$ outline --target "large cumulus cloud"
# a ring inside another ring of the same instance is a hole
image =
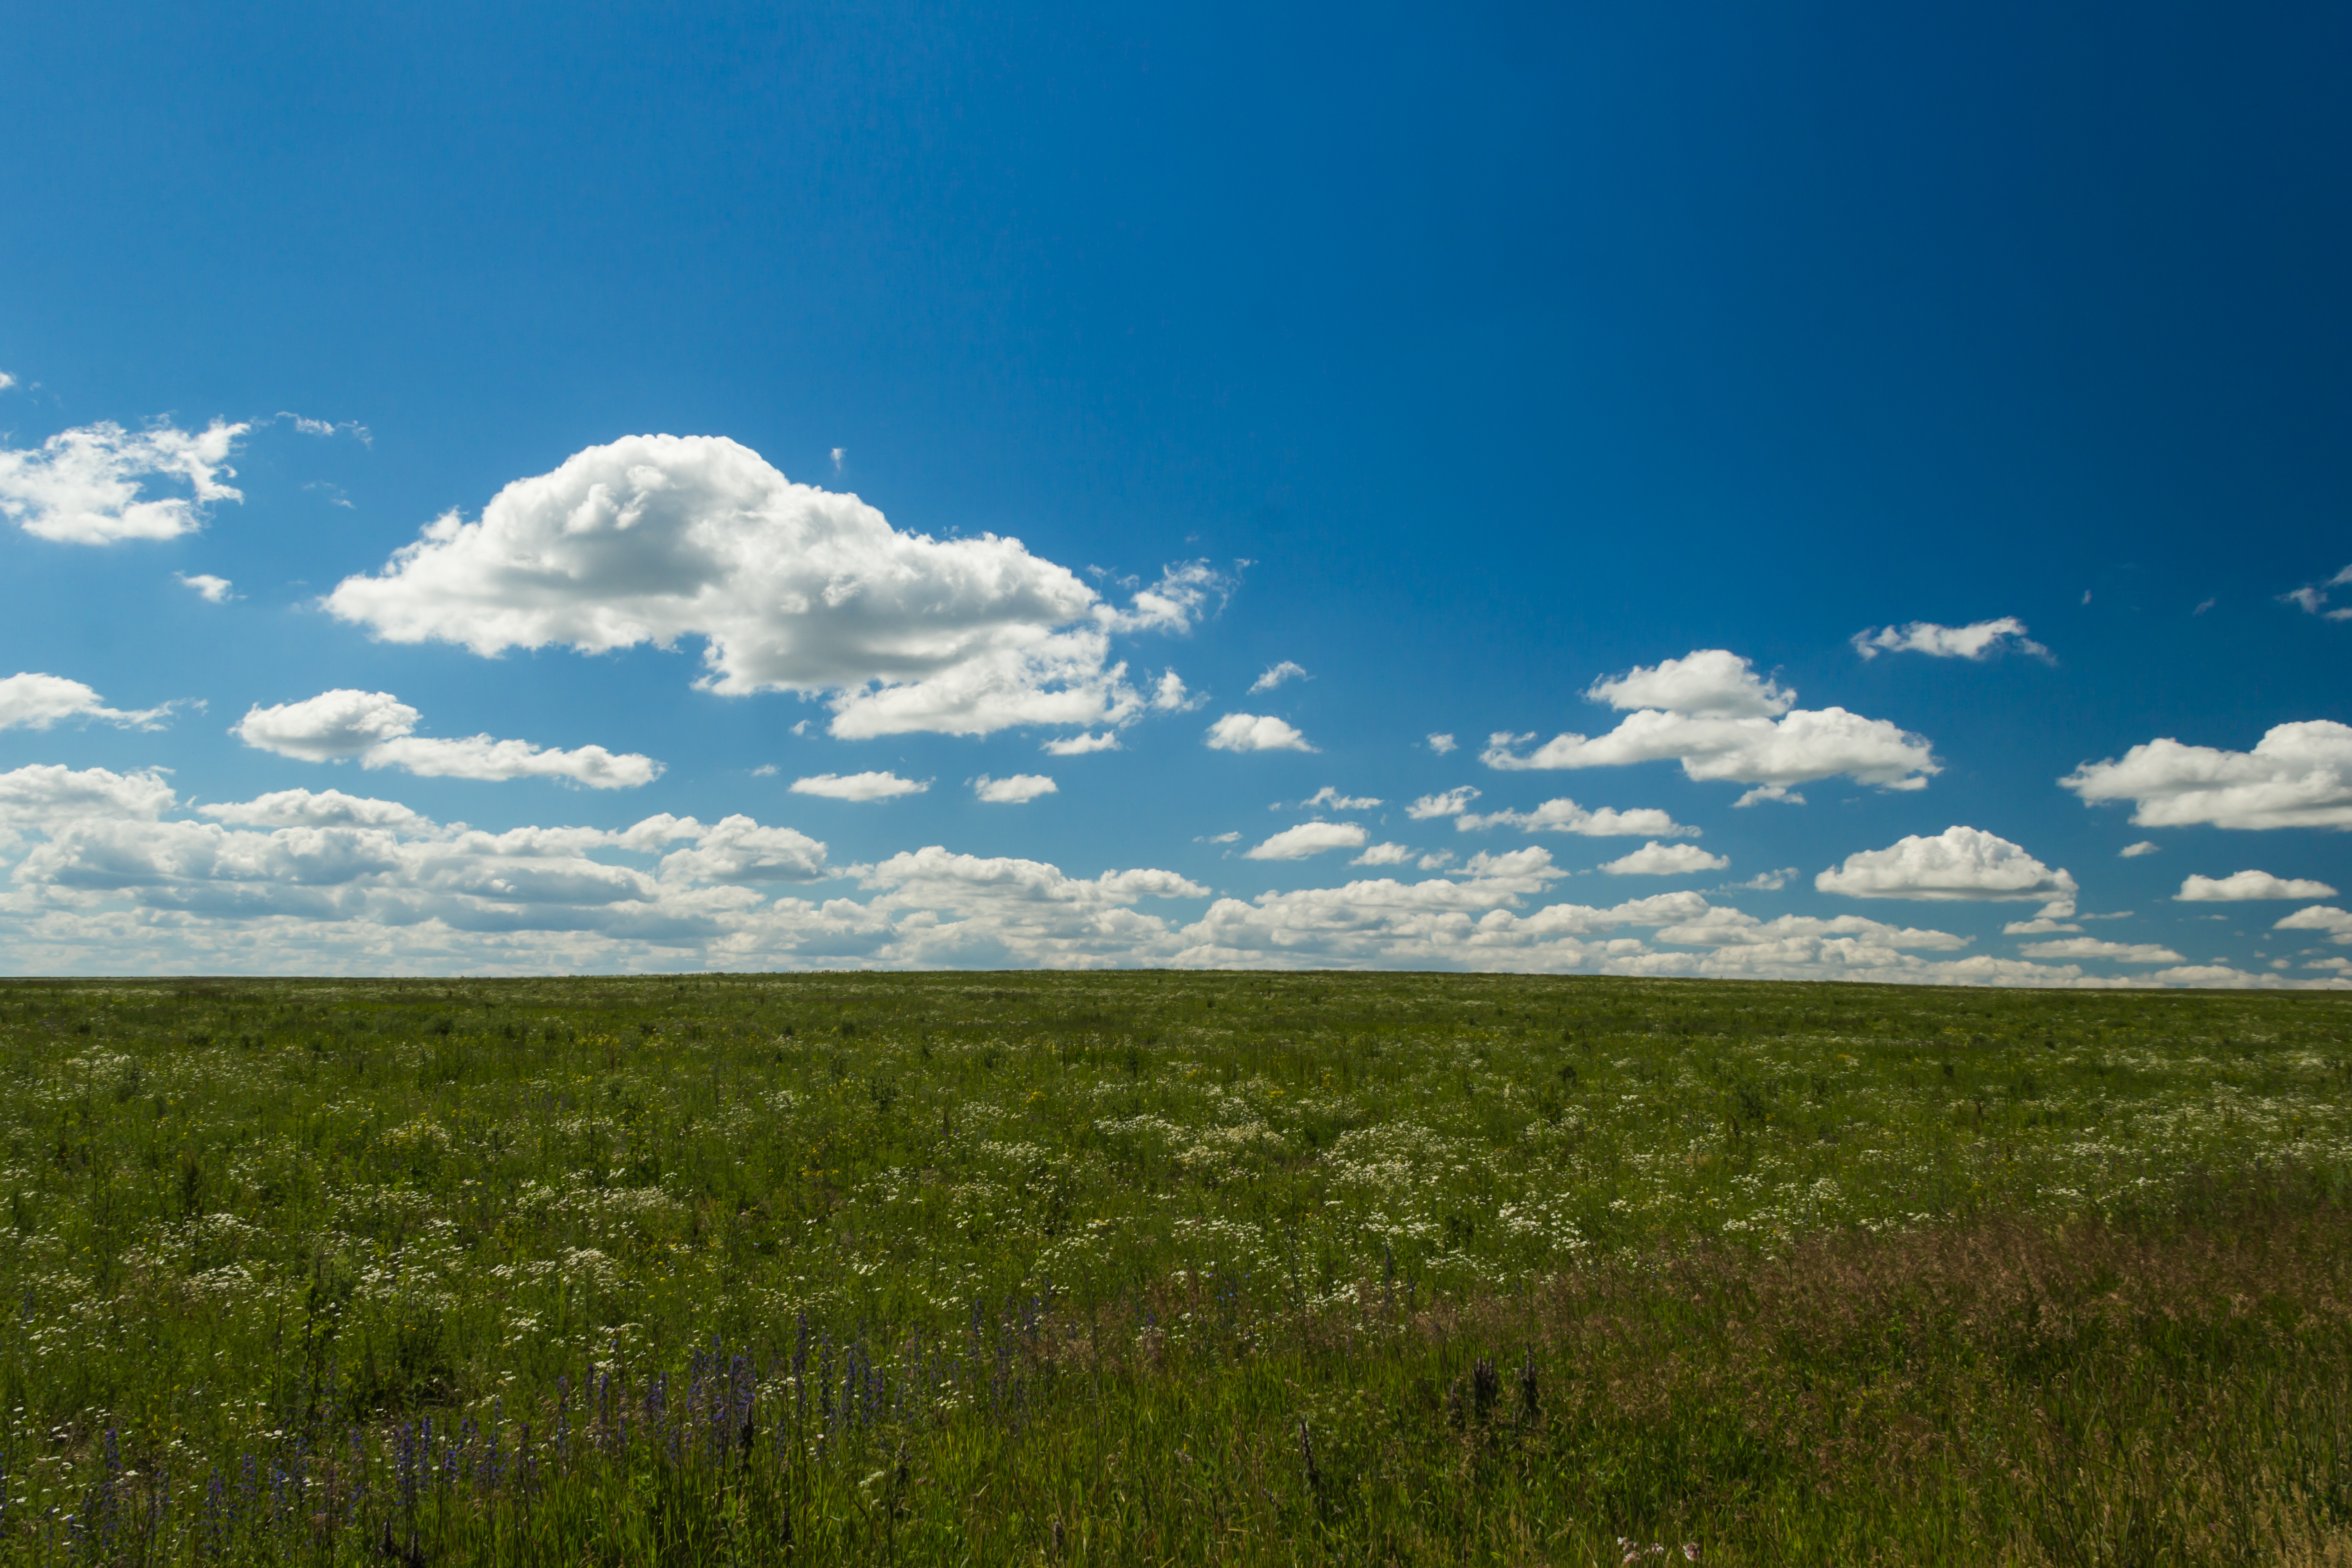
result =
[[[2328,720],[2276,724],[2247,752],[2235,752],[2160,738],[2131,747],[2122,758],[2084,763],[2059,782],[2089,805],[2125,800],[2134,803],[2133,824],[2152,826],[2210,826],[2255,830],[2288,827],[2352,827],[2352,727]]]
[[[899,530],[861,499],[793,482],[748,447],[722,437],[637,436],[582,451],[551,473],[507,485],[471,523],[452,513],[435,521],[375,574],[348,577],[325,598],[329,611],[393,641],[449,640],[483,656],[561,644],[586,653],[701,638],[709,689],[729,695],[777,690],[828,697],[835,735],[857,738],[917,731],[981,735],[1015,725],[1072,726],[1128,721],[1145,705],[1109,651],[1114,631],[1189,627],[1219,582],[1200,564],[1176,568],[1118,610],[1071,572],[997,534],[943,540]]]

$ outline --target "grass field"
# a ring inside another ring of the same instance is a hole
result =
[[[2352,1003],[2328,994],[2063,994],[1503,977],[1113,973],[376,983],[1,983],[0,1555],[53,1562],[936,1563],[2342,1563],[2352,1551]]]

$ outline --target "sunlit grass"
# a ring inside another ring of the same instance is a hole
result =
[[[1690,1543],[1714,1561],[2265,1561],[2344,1550],[2351,1285],[2352,1011],[2333,996],[2017,994],[1879,988],[1471,977],[1110,974],[368,984],[0,984],[0,1102],[5,1102],[0,1548],[101,1560],[782,1561],[1596,1561]]]

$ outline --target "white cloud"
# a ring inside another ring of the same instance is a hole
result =
[[[958,855],[936,845],[856,868],[831,868],[824,845],[793,829],[733,816],[713,826],[662,814],[621,830],[535,826],[495,834],[436,824],[395,803],[298,790],[207,808],[208,820],[173,820],[173,792],[160,777],[39,766],[0,774],[0,818],[22,830],[21,849],[0,840],[0,864],[15,861],[0,900],[0,948],[12,966],[35,972],[465,973],[1109,965],[1349,966],[2017,985],[2113,986],[2162,977],[2086,976],[2078,965],[1957,954],[1965,938],[1855,918],[1759,920],[1683,890],[1600,908],[1542,901],[1561,873],[1540,846],[1475,858],[1454,876],[1405,882],[1386,878],[1213,903],[1189,925],[1147,911],[1150,900],[1209,899],[1209,889],[1171,871],[1139,868],[1076,877],[1045,862]],[[2198,969],[2174,983],[2347,986],[2343,976],[2250,982]],[[856,876],[862,895],[804,896],[794,884]]]
[[[1238,841],[1242,835],[1236,829],[1222,833],[1195,838],[1195,842],[1202,842],[1215,844],[1231,844]]]
[[[2308,614],[2322,615],[2332,621],[2352,618],[2352,608],[2325,608],[2332,589],[2352,583],[2352,565],[2347,565],[2333,576],[2317,583],[2305,585],[2279,595],[2280,601],[2295,605]]]
[[[1223,716],[1209,728],[1206,744],[1212,749],[1243,752],[1282,750],[1315,752],[1300,731],[1280,718],[1235,713]]]
[[[1969,939],[1939,931],[1896,927],[1859,916],[1848,915],[1825,919],[1788,914],[1766,922],[1732,908],[1715,906],[1657,930],[1656,941],[1668,944],[1719,947],[1778,945],[1794,939],[1861,938],[1881,946],[1901,950],[1955,951],[1968,946]]]
[[[16,376],[7,373],[0,372],[0,391],[5,391],[13,388],[17,384]]]
[[[1342,795],[1335,786],[1325,785],[1313,795],[1299,803],[1300,808],[1347,811],[1359,811],[1374,809],[1382,805],[1382,800],[1377,797],[1363,796],[1360,797]]]
[[[1920,789],[1938,768],[1928,742],[1886,721],[1868,719],[1836,707],[1811,710],[1792,708],[1797,693],[1757,676],[1747,659],[1721,649],[1706,649],[1593,684],[1587,696],[1620,708],[1637,708],[1605,736],[1562,733],[1525,756],[1517,750],[1536,737],[1497,731],[1481,759],[1499,770],[1568,769],[1677,760],[1689,778],[1768,786],[1744,796],[1742,804],[1763,798],[1786,798],[1789,786],[1839,775],[1887,789]]]
[[[1821,872],[1814,880],[1817,890],[1853,897],[1940,900],[2047,900],[2046,916],[2061,919],[2072,914],[2077,886],[2065,869],[2052,870],[2012,842],[1972,827],[1955,826],[1934,837],[1907,836],[1888,848],[1849,855],[1840,868]]]
[[[1806,803],[1802,793],[1780,784],[1759,784],[1746,791],[1733,803],[1735,808],[1745,808],[1760,803],[1774,802],[1794,805],[1802,805]]]
[[[2318,880],[2306,879],[2282,879],[2259,869],[2245,869],[2221,879],[2193,874],[2186,879],[2175,897],[2177,901],[2231,901],[2273,900],[2305,900],[2336,896],[2337,889]]]
[[[2263,989],[2346,988],[2346,982],[2294,982],[2277,975],[2251,973],[2225,964],[2180,966],[2154,972],[2147,977],[2151,982],[2172,986],[2203,988]]]
[[[1855,634],[1851,642],[1864,659],[1875,658],[1880,652],[1914,652],[1934,657],[1983,661],[2006,647],[2032,657],[2048,658],[2048,649],[2028,637],[2026,625],[2012,616],[1953,627],[1925,621],[1870,629]]]
[[[976,797],[982,802],[1001,804],[1023,804],[1049,794],[1057,793],[1057,784],[1050,776],[1036,774],[1016,774],[996,779],[983,773],[972,781]]]
[[[372,447],[373,437],[369,428],[357,421],[330,421],[312,418],[289,411],[280,410],[276,417],[290,422],[299,433],[320,437],[330,437],[347,431],[364,446]]]
[[[1496,826],[1513,827],[1528,832],[1551,831],[1588,837],[1696,837],[1701,830],[1675,823],[1669,813],[1658,808],[1636,808],[1622,811],[1609,806],[1589,811],[1567,796],[1546,801],[1530,812],[1507,810],[1487,814],[1465,814],[1456,816],[1456,829],[1473,832]]]
[[[2142,840],[2126,847],[2118,852],[2120,858],[2137,858],[2160,852],[2160,846],[2152,841]]]
[[[1668,658],[1656,667],[1637,667],[1621,677],[1596,680],[1585,693],[1589,699],[1620,710],[1661,710],[1690,717],[1729,719],[1778,717],[1792,709],[1798,694],[1756,674],[1748,659],[1723,649],[1700,649],[1680,658]]]
[[[1724,885],[1717,890],[1725,892],[1748,890],[1777,891],[1782,889],[1790,879],[1800,874],[1800,868],[1792,866],[1763,871],[1744,881]]]
[[[403,833],[422,833],[432,829],[430,821],[401,803],[352,795],[333,789],[319,792],[298,788],[266,794],[246,802],[212,804],[194,807],[200,813],[229,825],[259,827],[382,827]]]
[[[43,825],[92,816],[127,820],[152,820],[173,807],[176,795],[168,783],[154,771],[121,774],[100,767],[77,771],[57,764],[34,764],[0,773],[0,822]]]
[[[788,788],[793,793],[857,803],[885,800],[926,791],[929,784],[907,779],[887,771],[871,771],[845,775],[830,773],[798,778]]]
[[[265,708],[256,704],[230,731],[248,745],[314,763],[359,757],[384,741],[409,735],[421,714],[389,693],[336,689],[302,701]]]
[[[250,426],[215,420],[204,431],[190,433],[163,422],[135,433],[107,421],[50,436],[37,451],[0,449],[0,513],[36,536],[62,542],[102,545],[127,539],[169,539],[201,528],[209,503],[244,499],[226,480],[236,476],[226,461]],[[191,494],[141,499],[142,481],[158,479],[184,481]]]
[[[1207,693],[1192,694],[1176,670],[1164,670],[1154,687],[1150,704],[1152,710],[1161,712],[1179,712],[1197,710],[1207,701]]]
[[[2122,943],[2088,937],[2077,937],[2024,944],[2020,950],[2022,953],[2038,958],[2101,959],[2127,963],[2177,964],[2182,962],[2182,956],[2168,947],[2148,943]]]
[[[571,750],[541,749],[520,740],[499,740],[485,734],[452,739],[414,736],[419,712],[390,693],[336,689],[301,701],[253,709],[229,731],[249,746],[305,761],[335,762],[355,758],[368,770],[393,767],[420,775],[495,782],[528,777],[560,779],[599,789],[639,787],[660,775],[662,764],[638,753],[616,754],[597,744]]]
[[[1713,908],[1696,891],[1667,892],[1607,908],[1559,904],[1527,907],[1559,873],[1540,847],[1476,858],[1459,876],[1409,882],[1381,879],[1242,900],[1222,899],[1180,935],[1185,944],[1171,962],[1185,966],[1418,968],[1855,980],[1906,983],[2106,987],[2135,982],[2084,975],[2080,967],[1993,957],[1928,959],[1916,950],[1950,952],[1966,946],[1966,939],[1939,931],[1903,930],[1852,915],[1824,921],[1792,916],[1764,923],[1734,910]],[[1702,952],[1660,951],[1636,933],[1654,929],[1656,942],[1712,949]]]
[[[363,768],[396,767],[414,774],[490,782],[529,778],[560,779],[594,789],[635,788],[654,781],[665,770],[660,763],[638,753],[617,754],[595,744],[567,750],[541,748],[520,740],[501,740],[480,733],[472,737],[447,739],[404,736],[383,742],[360,755]]]
[[[2032,920],[2011,921],[2004,924],[2001,931],[2006,935],[2042,935],[2064,932],[2080,932],[2083,929],[2081,924],[2038,916]]]
[[[1415,852],[1406,846],[1395,843],[1381,843],[1370,846],[1350,860],[1349,864],[1366,866],[1385,866],[1405,864],[1415,859]]]
[[[1117,731],[1106,731],[1098,733],[1083,732],[1076,735],[1045,742],[1041,749],[1049,754],[1058,756],[1071,756],[1121,750]]]
[[[657,875],[665,884],[696,883],[738,885],[814,880],[827,875],[826,846],[793,828],[765,826],[737,813],[703,830],[689,818],[677,825],[664,824],[657,833],[661,838],[692,836],[693,845],[662,856]],[[639,824],[640,831],[653,824]]]
[[[1426,820],[1462,814],[1471,801],[1478,797],[1481,792],[1474,786],[1463,785],[1440,793],[1419,797],[1405,808],[1407,816],[1413,820]]]
[[[1244,853],[1246,858],[1265,860],[1295,860],[1334,849],[1360,847],[1365,845],[1369,837],[1365,829],[1358,825],[1316,821],[1301,824],[1277,833]]]
[[[1312,678],[1303,667],[1291,660],[1285,659],[1267,668],[1253,683],[1248,689],[1251,694],[1276,689],[1289,679],[1307,679]]]
[[[209,603],[219,604],[226,603],[236,596],[232,592],[233,585],[230,580],[215,575],[201,574],[192,575],[174,573],[175,579],[196,593]]]
[[[2352,945],[2352,913],[2332,906],[2315,905],[2294,912],[2274,922],[2272,929],[2284,931],[2313,931],[2327,933],[2333,942]]]
[[[834,735],[857,739],[914,731],[980,735],[1013,726],[1125,723],[1144,707],[1108,650],[1114,631],[1187,629],[1224,580],[1200,563],[1174,567],[1121,612],[1066,570],[996,534],[943,540],[899,531],[858,498],[792,482],[751,449],[725,438],[645,436],[587,448],[548,474],[507,485],[470,524],[453,513],[434,521],[376,575],[347,577],[324,600],[329,611],[394,641],[450,640],[487,658],[509,648],[564,645],[584,653],[701,637],[708,688],[727,696],[778,689],[828,696]]]
[[[94,689],[80,682],[43,673],[24,672],[0,679],[0,731],[16,727],[43,730],[68,719],[95,720],[124,727],[155,729],[170,711],[173,703],[144,710],[121,710],[107,707]]]
[[[2058,782],[2088,804],[2130,799],[2136,807],[2130,821],[2138,826],[2172,826],[2203,825],[2245,829],[2304,826],[2352,827],[2352,727],[2328,720],[2274,725],[2248,753],[2187,744],[2164,737],[2132,747],[2122,759],[2084,764]]]
[[[1458,747],[1455,738],[1452,733],[1432,732],[1425,737],[1425,744],[1432,752],[1438,755],[1449,754]]]
[[[1726,868],[1730,863],[1727,858],[1709,853],[1692,844],[1664,845],[1653,840],[1638,849],[1598,868],[1606,874],[1676,876]]]
[[[1415,863],[1423,870],[1434,870],[1450,867],[1457,858],[1452,850],[1443,850],[1422,855]]]

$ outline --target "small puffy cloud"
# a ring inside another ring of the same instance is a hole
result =
[[[1407,816],[1416,820],[1426,820],[1462,814],[1471,801],[1478,797],[1481,792],[1474,786],[1464,785],[1440,793],[1419,797],[1406,807]]]
[[[1113,731],[1105,731],[1098,733],[1082,733],[1045,742],[1041,749],[1049,754],[1058,756],[1071,756],[1121,750],[1118,735]]]
[[[257,705],[229,731],[248,745],[302,760],[323,762],[358,757],[387,740],[410,734],[421,715],[390,693],[337,689],[301,701],[266,708]]]
[[[2283,879],[2261,870],[2246,869],[2219,879],[2193,874],[2187,878],[2174,899],[2179,901],[2226,901],[2315,899],[2335,896],[2337,889],[2324,882],[2307,879]]]
[[[1194,841],[1214,844],[1231,844],[1238,841],[1242,835],[1236,830],[1232,830],[1222,833],[1197,837]]]
[[[2182,962],[2182,956],[2169,948],[2151,943],[2121,943],[2086,936],[2023,944],[2019,951],[2031,957],[2066,959],[2101,959],[2127,963],[2177,964]]]
[[[1432,732],[1425,737],[1425,744],[1432,752],[1438,755],[1449,754],[1458,747],[1455,738],[1452,733]]]
[[[1325,785],[1313,795],[1299,803],[1301,808],[1348,811],[1371,810],[1384,804],[1379,797],[1344,795],[1334,786]]]
[[[2118,852],[2120,858],[2137,858],[2159,852],[2161,847],[2153,841],[2142,840],[2127,846]]]
[[[1735,808],[1743,808],[1762,803],[1772,802],[1802,805],[1806,797],[1800,792],[1780,784],[1760,784],[1747,790],[1733,803]]]
[[[859,803],[885,800],[926,791],[929,784],[907,779],[887,771],[871,771],[845,775],[830,773],[797,778],[788,788],[793,793]]]
[[[1111,613],[1113,623],[1121,629],[1147,629],[1184,633],[1213,611],[1209,602],[1213,599],[1220,609],[1234,586],[1234,580],[1211,567],[1204,560],[1165,566],[1159,583],[1135,590],[1129,611]]]
[[[5,372],[0,372],[0,391],[5,391],[13,388],[17,384],[16,379],[14,375]]]
[[[1763,871],[1741,882],[1726,884],[1717,890],[1725,892],[1747,890],[1778,891],[1783,889],[1790,878],[1800,875],[1800,868],[1788,867]]]
[[[1855,634],[1851,643],[1865,660],[1884,652],[1913,652],[1933,657],[1984,661],[2005,648],[2047,659],[2049,650],[2028,637],[2026,626],[2014,616],[1953,627],[1924,621],[1866,630]]]
[[[1208,748],[1243,752],[1281,750],[1312,752],[1316,750],[1297,729],[1279,718],[1240,713],[1223,715],[1208,729]]]
[[[269,828],[301,827],[376,827],[400,832],[423,832],[432,824],[406,805],[392,801],[351,795],[337,790],[315,792],[299,788],[265,794],[245,802],[210,804],[195,807],[201,814],[232,826]]]
[[[2077,886],[2066,870],[2049,868],[2014,843],[1973,827],[1955,826],[1934,837],[1909,836],[1887,848],[1850,854],[1841,867],[1820,873],[1814,880],[1817,890],[1853,897],[1932,900],[2043,900],[2053,906],[2043,912],[2056,919],[2071,914]]]
[[[2347,565],[2334,575],[2320,582],[2305,585],[2279,595],[2281,602],[2294,604],[2308,614],[2320,615],[2334,620],[2352,619],[2352,607],[2326,608],[2331,590],[2352,583],[2352,565]]]
[[[982,802],[1000,804],[1022,804],[1058,791],[1056,782],[1049,776],[1037,774],[1016,774],[996,779],[983,773],[972,781],[975,795]]]
[[[1570,798],[1560,797],[1544,802],[1531,812],[1504,811],[1487,814],[1462,814],[1455,818],[1457,830],[1476,831],[1496,826],[1513,827],[1527,832],[1552,831],[1588,837],[1696,837],[1701,830],[1675,823],[1666,811],[1657,808],[1636,808],[1622,811],[1609,806],[1589,811]]]
[[[2080,932],[2084,928],[2077,923],[2038,916],[2032,920],[2006,922],[2001,930],[2005,935],[2041,935],[2066,932]]]
[[[1295,860],[1335,849],[1362,847],[1369,838],[1366,830],[1358,825],[1316,821],[1301,824],[1274,835],[1244,853],[1244,858],[1264,860]]]
[[[34,535],[60,542],[102,545],[127,539],[169,539],[201,528],[209,503],[244,499],[226,480],[236,476],[226,462],[249,426],[215,420],[202,432],[186,432],[164,422],[134,433],[109,421],[60,432],[32,451],[0,449],[0,513]],[[142,485],[152,479],[184,482],[191,493],[142,499]]]
[[[323,601],[328,611],[394,642],[453,641],[481,656],[561,644],[585,653],[700,638],[709,689],[729,696],[779,689],[827,697],[835,735],[856,739],[918,731],[977,735],[1016,725],[1076,726],[1127,722],[1145,705],[1108,654],[1113,631],[1185,629],[1222,580],[1202,564],[1175,567],[1121,612],[1068,571],[996,534],[944,540],[900,531],[858,498],[792,482],[751,449],[720,437],[632,437],[577,453],[553,472],[507,485],[470,524],[453,513],[435,521],[375,574],[347,577]]]
[[[1664,845],[1653,840],[1639,849],[1601,866],[1598,869],[1609,875],[1643,875],[1677,876],[1726,868],[1730,863],[1727,858],[1708,853],[1696,846],[1685,844]]]
[[[1291,660],[1286,659],[1267,668],[1253,683],[1248,689],[1251,694],[1273,689],[1292,679],[1307,679],[1312,678],[1303,667]]]
[[[1207,693],[1195,694],[1189,692],[1185,683],[1175,670],[1170,669],[1163,672],[1154,687],[1150,703],[1151,710],[1160,712],[1180,712],[1196,710],[1207,700]]]
[[[2084,764],[2058,782],[2089,805],[2127,799],[2134,803],[2134,825],[2166,826],[2206,825],[2243,829],[2313,826],[2352,827],[2352,726],[2330,721],[2311,721],[2274,725],[2248,753],[2187,744],[2164,737],[2129,748],[2123,758]]]
[[[210,574],[188,574],[174,573],[175,579],[209,603],[217,604],[226,603],[234,597],[231,580]]]
[[[332,763],[356,758],[366,769],[398,768],[415,774],[495,782],[528,777],[560,779],[599,789],[638,787],[660,775],[662,764],[637,753],[616,754],[596,744],[571,750],[541,748],[519,740],[499,740],[485,734],[454,740],[415,736],[419,712],[390,693],[338,689],[301,701],[264,708],[257,705],[229,731],[251,747],[306,761]]]
[[[43,673],[24,672],[0,679],[0,730],[14,728],[47,729],[64,720],[92,720],[125,727],[153,729],[168,715],[172,703],[143,710],[121,710],[107,707],[94,689],[80,682]]]
[[[2326,933],[2331,941],[2340,944],[2352,945],[2352,913],[2332,906],[2317,905],[2296,911],[2274,922],[2273,929],[2283,931],[2310,931]]]
[[[1381,843],[1370,846],[1350,860],[1349,864],[1366,866],[1383,866],[1405,864],[1415,859],[1415,853],[1408,846],[1393,843]]]
[[[1747,659],[1723,649],[1706,649],[1593,684],[1587,696],[1614,707],[1635,709],[1612,731],[1597,737],[1565,732],[1524,755],[1518,750],[1536,737],[1497,731],[1481,759],[1497,770],[1570,769],[1677,760],[1691,779],[1758,784],[1741,801],[1786,797],[1792,785],[1841,775],[1887,789],[1917,789],[1940,769],[1928,741],[1885,721],[1869,719],[1835,707],[1812,710],[1793,708],[1797,694],[1757,675]]]
[[[1779,717],[1793,707],[1798,694],[1756,674],[1748,658],[1723,649],[1701,649],[1680,658],[1668,658],[1656,667],[1637,667],[1622,676],[1596,680],[1586,693],[1589,699],[1622,710],[1655,709],[1694,717],[1731,719]]]

